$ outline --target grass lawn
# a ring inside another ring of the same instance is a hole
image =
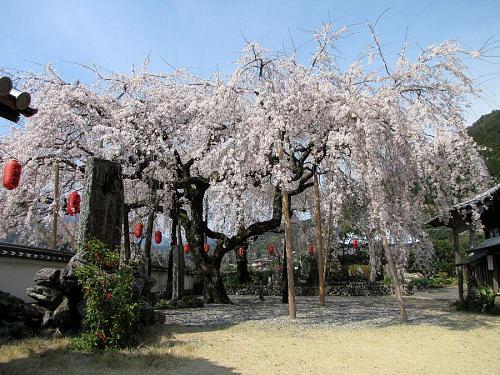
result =
[[[333,327],[307,326],[287,323],[278,325],[265,321],[250,320],[222,326],[202,326],[171,324],[154,327],[142,346],[136,349],[90,355],[68,351],[68,339],[34,338],[17,342],[4,343],[0,347],[0,375],[61,374],[139,374],[143,375],[170,374],[345,374],[500,374],[500,317],[462,313],[447,308],[439,311],[444,320],[404,324],[390,323],[377,326]],[[190,312],[180,311],[188,319]],[[210,308],[205,308],[205,312],[210,315]]]

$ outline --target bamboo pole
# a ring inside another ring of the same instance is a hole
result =
[[[59,161],[56,160],[54,166],[54,202],[52,214],[52,226],[51,249],[57,249],[57,226],[58,222],[59,200]]]
[[[315,210],[316,232],[317,241],[318,261],[319,283],[319,300],[321,306],[325,306],[325,284],[324,261],[323,255],[322,236],[321,218],[320,195],[319,184],[318,180],[317,171],[317,166],[315,166],[313,170],[314,191],[315,199]]]

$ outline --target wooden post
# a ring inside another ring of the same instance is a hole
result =
[[[463,271],[461,266],[456,265],[461,262],[460,246],[459,241],[459,234],[458,229],[455,225],[453,228],[453,237],[454,251],[456,270],[457,281],[458,291],[458,299],[460,303],[464,304],[464,298],[463,277]]]
[[[128,206],[124,206],[123,225],[124,248],[124,259],[126,262],[130,261],[131,254],[130,247],[130,238],[129,217],[129,213],[130,209]]]
[[[287,270],[287,266],[286,251],[286,247],[284,244],[283,249],[283,266],[281,284],[281,289],[282,303],[288,303],[288,291]]]
[[[329,272],[331,260],[331,249],[332,245],[331,240],[333,230],[332,226],[333,226],[332,214],[333,206],[333,202],[334,201],[330,200],[329,205],[328,219],[327,230],[327,244],[325,250],[325,259],[324,274],[325,280]]]
[[[291,319],[296,319],[296,308],[294,282],[294,264],[293,260],[290,220],[290,198],[287,190],[285,186],[282,186],[282,208],[284,213],[285,235],[285,249],[287,265],[287,275],[288,297],[289,314]],[[278,157],[280,162],[284,167],[284,158],[283,141],[284,135],[283,131],[280,131],[279,138],[280,144],[278,150]]]
[[[282,193],[284,215],[285,225],[285,246],[286,250],[287,272],[288,299],[289,313],[291,319],[296,319],[296,306],[295,301],[294,278],[294,265],[292,252],[291,239],[290,217],[289,196],[287,191],[283,188],[283,195]]]
[[[56,160],[54,164],[54,203],[52,213],[52,229],[51,244],[51,248],[55,250],[57,249],[57,226],[58,222],[59,200],[59,161]]]
[[[385,232],[382,230],[380,230],[382,240],[382,244],[385,252],[387,262],[391,276],[391,277],[395,291],[396,297],[400,311],[400,317],[402,321],[406,321],[408,319],[404,302],[402,295],[401,288],[401,282],[400,282],[395,264],[390,247]]]
[[[150,192],[150,205],[151,203],[150,210],[148,216],[146,228],[145,239],[144,253],[146,264],[146,274],[151,277],[151,269],[152,265],[151,258],[151,251],[154,221],[156,209],[156,191],[153,187]]]
[[[175,209],[175,213],[177,217],[177,244],[174,249],[174,253],[172,271],[173,275],[172,288],[172,299],[177,300],[183,297],[184,289],[184,255],[182,246],[182,242],[181,225],[179,216],[180,212],[180,207],[177,197],[174,201]]]
[[[322,238],[321,215],[320,198],[320,194],[318,178],[317,173],[317,167],[315,166],[313,170],[314,191],[315,195],[315,211],[316,233],[317,241],[318,261],[319,283],[319,297],[320,305],[323,306],[325,305],[325,274],[323,253]]]
[[[475,248],[476,246],[476,234],[475,229],[471,228],[470,227],[469,232],[470,248],[471,250]]]

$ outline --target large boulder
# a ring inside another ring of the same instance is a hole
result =
[[[39,326],[41,322],[43,314],[41,311],[20,299],[7,293],[0,291],[0,336],[11,338],[20,338],[24,336],[32,334]]]
[[[34,280],[36,285],[42,286],[46,286],[57,290],[60,286],[59,280],[61,271],[60,269],[45,268],[40,270],[35,274],[35,278]]]
[[[78,283],[78,280],[75,272],[78,267],[86,264],[84,257],[82,252],[79,252],[73,256],[68,263],[62,270],[60,276],[60,284],[63,291],[67,294],[73,295],[77,294],[81,294],[81,287]]]
[[[70,307],[70,303],[68,297],[63,297],[63,299],[59,306],[55,309],[52,315],[52,324],[57,327],[63,330],[70,328],[71,326],[75,325],[75,320],[73,316],[72,310]]]
[[[141,296],[142,295],[145,283],[145,282],[144,278],[140,277],[134,277],[132,287],[132,291],[133,299],[138,300]]]
[[[145,302],[138,307],[138,312],[139,320],[142,324],[146,326],[155,324],[156,318],[156,316],[153,308],[149,303]]]
[[[42,286],[35,286],[26,289],[27,294],[38,302],[38,304],[51,310],[55,309],[62,301],[63,294],[62,292],[48,287]]]
[[[144,281],[144,286],[142,292],[143,295],[149,294],[151,291],[151,290],[157,283],[156,279],[150,276],[143,275]]]

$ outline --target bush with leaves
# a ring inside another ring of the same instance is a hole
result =
[[[119,266],[119,252],[107,249],[104,244],[95,240],[87,242],[84,254],[86,264],[77,269],[76,274],[83,291],[86,302],[86,314],[83,324],[85,332],[73,342],[73,348],[86,351],[99,350],[106,348],[117,348],[127,346],[131,344],[136,331],[136,323],[138,319],[138,304],[133,298],[133,270],[127,265]]]

